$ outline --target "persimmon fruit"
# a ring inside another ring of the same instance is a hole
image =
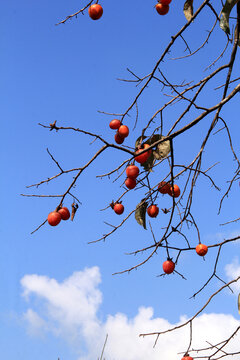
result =
[[[163,263],[162,268],[163,266],[163,270],[166,274],[170,274],[174,271],[175,267],[175,263],[171,260],[167,260]]]
[[[64,220],[68,220],[70,217],[70,213],[67,207],[62,207],[59,211],[58,209],[58,213],[61,215],[61,219]]]
[[[155,205],[151,205],[147,208],[147,212],[149,216],[154,218],[155,216],[156,218],[159,212],[159,208]]]
[[[121,215],[124,211],[124,206],[120,203],[116,203],[113,208],[113,209],[116,214]]]
[[[121,125],[121,121],[117,119],[113,119],[109,124],[109,127],[114,130],[120,129],[119,128]]]
[[[59,224],[61,220],[61,216],[59,212],[55,211],[49,213],[47,218],[49,225],[54,226],[58,225]]]
[[[101,5],[99,4],[94,4],[90,6],[88,10],[89,15],[91,19],[96,20],[100,19],[103,13],[103,9]]]
[[[186,355],[180,360],[194,360],[191,356],[187,355]]]
[[[197,245],[196,248],[196,253],[200,256],[205,256],[207,254],[208,250],[208,249],[207,245],[205,245],[201,243]]]
[[[172,0],[160,0],[160,3],[163,5],[169,5],[170,4]]]
[[[150,150],[145,152],[145,153],[135,156],[135,160],[139,163],[141,164],[145,163],[151,154],[151,148]],[[141,152],[151,146],[147,144],[144,144],[143,147],[137,150],[136,153],[137,154]]]
[[[128,136],[129,134],[129,128],[125,125],[121,125],[118,129],[118,134],[122,137],[124,138]]]
[[[135,188],[136,184],[136,180],[133,178],[128,178],[125,180],[125,184],[128,189],[132,189]]]
[[[168,194],[171,196],[176,198],[179,197],[181,192],[179,186],[175,184],[174,184],[173,188],[172,186],[170,186]]]
[[[165,194],[169,193],[171,185],[170,187],[170,184],[164,181],[163,181],[159,183],[158,186],[158,190],[161,194]]]
[[[115,137],[115,142],[118,144],[122,144],[124,141],[124,137],[122,137],[118,132],[116,133],[114,139]]]
[[[158,14],[162,15],[166,15],[169,11],[169,5],[165,5],[161,3],[159,3],[155,6],[157,13],[158,11]]]
[[[135,165],[129,165],[126,169],[126,174],[128,178],[133,178],[133,179],[137,178],[137,177],[139,174],[139,168]]]

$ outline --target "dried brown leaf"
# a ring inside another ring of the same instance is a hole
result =
[[[220,27],[225,33],[230,34],[229,21],[229,17],[233,7],[240,1],[238,0],[226,0],[225,4],[224,5],[221,13],[220,26]]]
[[[187,21],[191,20],[191,19],[193,15],[193,0],[186,0],[184,4],[184,6],[183,11],[185,16],[187,20]]]
[[[145,230],[146,228],[146,212],[148,204],[146,203],[145,199],[142,199],[140,203],[137,206],[135,212],[135,218],[139,225],[140,224]]]

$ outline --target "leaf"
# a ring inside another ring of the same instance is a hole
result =
[[[234,41],[236,41],[237,37],[237,25],[235,26],[234,37]],[[238,46],[240,46],[240,35],[238,38],[237,44],[238,42]]]
[[[157,134],[155,134],[145,142],[150,145],[151,145],[160,140],[161,140],[162,136],[163,135]]]
[[[150,156],[145,163],[142,164],[143,168],[144,166],[145,171],[151,171],[155,161],[156,157],[154,155],[154,151],[153,151]],[[162,136],[163,135],[158,134],[154,134],[153,136],[148,139],[145,143],[149,145],[151,145],[158,141],[159,140],[161,140]]]
[[[240,294],[239,292],[238,299],[238,311],[240,315]]]
[[[137,149],[141,143],[141,146],[143,144],[143,140],[146,139],[146,136],[139,136],[136,141],[135,144],[135,148]]]
[[[184,6],[183,11],[185,16],[187,20],[187,21],[191,20],[191,19],[193,15],[193,0],[186,0],[184,4]]]
[[[144,163],[140,164],[144,169],[146,171],[150,171],[148,172],[152,171],[152,168],[154,164],[155,159],[153,153],[154,152],[152,152],[148,159]]]
[[[135,218],[139,225],[140,224],[145,230],[146,228],[146,210],[148,205],[145,200],[146,199],[142,199],[140,203],[137,206],[135,212]]]
[[[238,0],[226,0],[225,5],[224,5],[221,13],[220,26],[220,27],[225,33],[230,34],[229,21],[229,17],[233,7],[240,1]]]
[[[154,158],[158,160],[162,158],[164,158],[169,154],[171,150],[170,141],[168,140],[165,141],[157,145],[157,147],[155,151],[153,151]],[[163,139],[164,139],[163,135],[162,138]]]

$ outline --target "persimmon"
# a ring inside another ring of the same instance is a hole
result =
[[[196,253],[201,256],[205,256],[207,254],[208,250],[208,249],[207,245],[205,245],[201,243],[197,245],[196,248]]]
[[[175,263],[171,260],[169,259],[165,261],[162,266],[163,267],[163,271],[167,274],[171,274],[174,271],[175,267]]]
[[[160,3],[163,5],[169,5],[170,4],[172,0],[160,0]]]
[[[187,354],[188,355],[186,355],[180,360],[194,360],[192,357]]]
[[[114,139],[115,137],[115,142],[118,144],[122,144],[124,141],[124,137],[122,137],[121,134],[120,136],[118,132],[116,133]]]
[[[113,119],[109,124],[109,126],[110,128],[116,130],[114,129],[119,129],[119,128],[121,125],[121,121],[117,119]]]
[[[51,226],[55,226],[59,224],[61,220],[61,216],[59,212],[55,211],[49,213],[47,218],[48,222]]]
[[[158,14],[162,15],[166,15],[169,11],[169,5],[165,5],[161,3],[159,3],[155,6],[157,13],[158,11]]]
[[[163,181],[159,183],[158,186],[158,190],[161,194],[165,194],[169,193],[171,185],[170,187],[170,184],[164,181]]]
[[[159,212],[159,208],[155,205],[151,205],[147,208],[147,212],[150,217],[157,217],[157,216]]]
[[[114,212],[119,215],[121,215],[124,211],[124,206],[120,203],[115,203],[114,207],[113,208]]]
[[[94,4],[89,7],[88,11],[90,18],[94,20],[98,20],[100,17],[101,19],[101,17],[103,13],[103,9],[101,5],[99,4]]]
[[[128,178],[133,178],[133,179],[137,178],[137,177],[139,174],[139,168],[135,165],[129,165],[126,169],[126,173]]]
[[[172,186],[170,186],[168,194],[173,197],[177,197],[175,198],[179,197],[181,192],[179,186],[175,184],[174,184],[173,188]]]
[[[145,152],[145,153],[135,156],[135,160],[139,163],[141,164],[145,163],[151,154],[152,150],[150,148],[150,150]],[[136,153],[137,154],[141,152],[151,146],[147,144],[144,144],[143,147],[137,150]]]
[[[128,189],[132,189],[135,188],[136,184],[136,180],[133,178],[128,178],[125,180],[125,184]]]
[[[121,125],[118,129],[118,134],[122,137],[124,138],[128,136],[129,134],[129,128],[125,125]]]
[[[61,215],[61,219],[64,220],[68,220],[70,217],[70,213],[67,207],[62,207],[59,211],[58,209],[58,213]]]

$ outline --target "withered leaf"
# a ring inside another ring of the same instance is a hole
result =
[[[143,140],[146,139],[146,136],[139,136],[136,141],[135,144],[135,148],[138,149],[139,145],[142,145],[143,144]]]
[[[157,145],[157,147],[155,151],[153,151],[154,158],[158,160],[164,158],[169,154],[171,150],[170,141],[168,140],[165,141]],[[164,139],[163,135],[162,138],[163,139]]]
[[[145,200],[146,199],[142,199],[140,203],[136,206],[135,214],[135,218],[139,225],[140,224],[145,230],[146,228],[146,210],[148,205]]]
[[[236,41],[237,37],[237,26],[235,26],[234,37],[234,41]],[[240,45],[240,34],[239,34],[237,42],[238,44],[239,47]]]
[[[238,296],[238,311],[240,315],[240,293]]]
[[[185,16],[187,20],[187,21],[191,20],[191,19],[193,15],[193,0],[186,0],[184,4],[184,6],[183,11]]]
[[[225,33],[230,34],[229,21],[229,17],[233,7],[240,1],[238,0],[226,0],[225,4],[224,5],[221,13],[220,26],[220,27]]]

